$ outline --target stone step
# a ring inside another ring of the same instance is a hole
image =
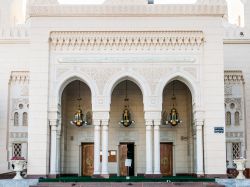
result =
[[[81,183],[82,182],[77,183],[73,183],[69,182],[70,183],[50,182],[52,183],[38,183],[40,184],[33,186],[29,186],[32,187],[129,187],[127,186],[136,187],[225,187],[222,185],[220,185],[216,183],[192,182],[181,182],[165,183],[161,182],[157,183],[153,182],[144,182],[146,183],[138,182],[139,183],[134,182],[128,183],[130,182],[121,182],[117,183],[113,182],[98,182],[100,183],[95,182],[91,182]]]

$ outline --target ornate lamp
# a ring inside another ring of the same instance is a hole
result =
[[[84,121],[83,117],[84,119],[84,115],[83,113],[80,105],[80,101],[82,100],[80,96],[80,81],[78,81],[78,90],[79,88],[78,92],[79,90],[78,95],[79,93],[78,98],[78,109],[76,111],[74,115],[74,117],[72,121],[70,121],[71,124],[76,126],[79,127],[84,126],[82,125],[87,125],[87,123],[88,122]]]
[[[136,123],[131,119],[131,115],[129,109],[129,99],[127,95],[127,81],[126,79],[125,95],[124,104],[124,108],[121,121],[118,123],[121,124],[126,127],[129,127],[130,125]]]
[[[173,87],[173,94],[171,99],[172,101],[172,108],[169,114],[168,119],[166,122],[166,124],[169,124],[173,126],[177,126],[178,124],[182,122],[179,118],[179,115],[176,108],[175,107],[176,99],[174,91],[175,82],[173,81],[172,85]]]

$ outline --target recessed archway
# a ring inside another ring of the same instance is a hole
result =
[[[163,175],[188,174],[194,173],[194,150],[193,129],[192,124],[193,120],[192,111],[192,97],[191,92],[187,85],[180,81],[176,80],[173,80],[164,87],[162,98],[163,98],[162,107],[162,115],[161,138],[161,172]],[[179,120],[180,118],[181,122],[175,126],[170,123],[170,113],[173,108],[177,109]],[[165,156],[167,159],[164,160]],[[171,154],[168,153],[171,152]]]
[[[115,173],[121,176],[126,176],[127,169],[124,162],[126,158],[132,159],[132,166],[129,171],[131,176],[137,175],[137,173],[145,173],[145,158],[144,156],[145,152],[143,151],[145,148],[145,129],[144,118],[143,97],[142,92],[138,85],[131,81],[127,80],[123,80],[117,84],[113,90],[111,100],[109,130],[110,137],[109,142],[109,149],[114,150],[117,154],[117,162],[113,163],[117,167],[110,168],[110,172]],[[128,103],[123,100],[126,98],[126,91],[127,93],[127,97],[129,100],[129,111],[131,115],[131,118],[135,123],[127,127],[123,126],[120,122],[122,118],[125,106]]]
[[[93,162],[93,148],[89,148],[93,145],[94,140],[93,139],[94,136],[92,126],[92,114],[91,91],[87,84],[79,80],[75,80],[71,82],[63,89],[61,97],[61,112],[62,116],[61,129],[62,136],[61,141],[61,174],[70,174],[85,175],[84,171],[88,171],[87,175],[93,175],[93,168],[88,168],[88,170],[85,170],[84,165],[86,158],[83,158],[83,155],[87,155],[90,157],[90,161]],[[88,122],[88,125],[79,127],[75,125],[71,124],[75,113],[78,108],[82,110],[84,115],[83,119]],[[88,153],[85,153],[87,149]],[[81,98],[81,100],[78,99]]]

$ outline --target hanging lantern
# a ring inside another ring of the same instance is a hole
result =
[[[126,127],[129,127],[130,125],[136,123],[131,119],[131,115],[129,109],[129,100],[127,96],[127,79],[126,82],[126,89],[125,87],[126,95],[124,101],[124,108],[121,121],[118,123],[121,124]]]
[[[79,96],[77,100],[78,100],[78,108],[75,113],[74,116],[73,120],[69,122],[71,123],[71,124],[76,126],[79,127],[85,125],[87,125],[87,123],[88,122],[84,121],[84,115],[81,108],[80,103],[80,102],[82,99],[80,97],[80,80],[78,85],[79,87]]]
[[[166,124],[169,124],[173,126],[177,126],[178,124],[182,122],[179,118],[179,115],[176,108],[175,107],[176,99],[174,91],[175,82],[173,80],[173,95],[171,99],[172,101],[172,108],[169,114],[168,119],[166,122]]]

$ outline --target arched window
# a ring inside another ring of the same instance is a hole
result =
[[[19,121],[19,117],[18,112],[15,112],[14,115],[14,126],[18,126]]]
[[[231,113],[230,112],[226,112],[226,125],[231,125]]]
[[[23,114],[23,126],[28,126],[28,114],[29,113],[25,112]]]
[[[239,112],[235,112],[235,125],[240,125]]]

